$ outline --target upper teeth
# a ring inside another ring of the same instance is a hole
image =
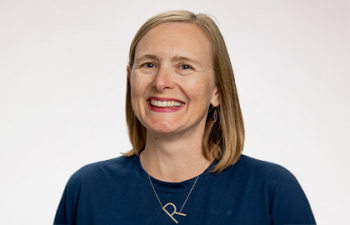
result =
[[[151,105],[159,107],[177,107],[182,105],[182,103],[181,102],[173,101],[159,101],[152,99],[150,101]]]

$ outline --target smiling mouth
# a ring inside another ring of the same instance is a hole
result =
[[[180,107],[183,103],[176,101],[161,101],[153,99],[150,99],[150,105],[154,107],[171,108],[173,108]]]

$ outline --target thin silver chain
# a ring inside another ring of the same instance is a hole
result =
[[[184,202],[179,212],[180,213],[181,213],[188,199],[191,194],[192,190],[193,190],[196,183],[200,175],[199,174],[196,178],[196,179],[191,189]],[[150,175],[146,172],[147,174],[151,185],[156,197],[162,208],[163,208],[163,206],[155,189],[151,180]]]

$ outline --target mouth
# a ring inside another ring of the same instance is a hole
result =
[[[152,98],[148,99],[149,102],[152,107],[163,108],[176,108],[181,106],[185,103],[183,103],[177,100],[172,99],[170,100],[163,100]]]

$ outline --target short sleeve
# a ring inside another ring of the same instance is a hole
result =
[[[271,224],[275,225],[300,224],[307,225],[316,224],[310,205],[305,194],[296,178],[289,171],[282,167],[276,165],[276,167],[271,169],[268,173],[266,179],[265,186],[267,193],[270,211]]]

